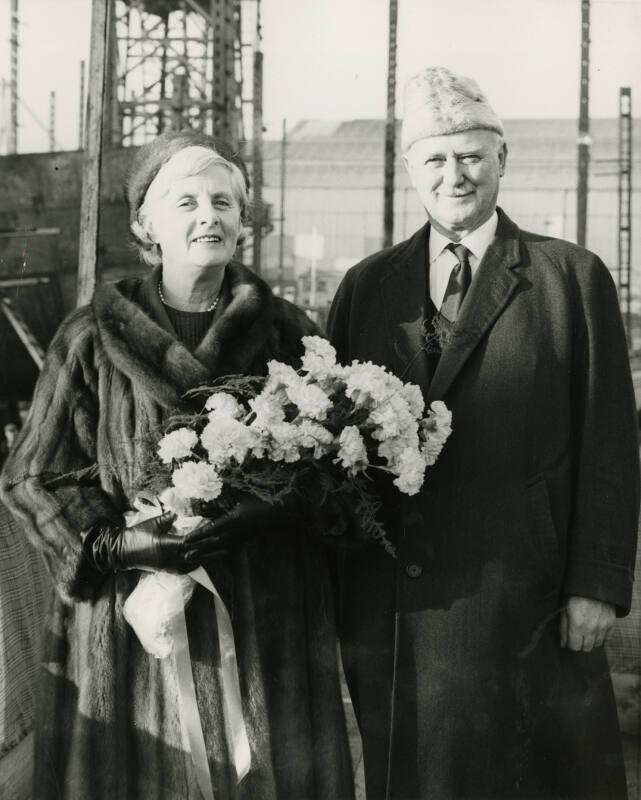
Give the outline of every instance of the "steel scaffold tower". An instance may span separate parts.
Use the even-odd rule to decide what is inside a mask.
[[[241,38],[242,13],[247,5],[257,6],[255,0],[153,0],[114,0],[108,87],[105,103],[107,138],[112,146],[140,145],[168,129],[178,129],[185,125],[222,136],[236,145],[242,144],[244,137],[242,94],[243,53]]]

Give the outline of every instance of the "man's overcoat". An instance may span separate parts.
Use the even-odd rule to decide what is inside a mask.
[[[330,336],[343,362],[356,358],[381,363],[422,388],[428,402],[443,399],[453,412],[453,432],[419,496],[402,499],[384,487],[383,515],[389,534],[399,544],[396,564],[377,546],[346,558],[342,570],[341,629],[344,661],[363,736],[368,800],[453,800],[457,798],[537,798],[547,800],[626,797],[614,701],[603,648],[583,654],[559,647],[559,618],[564,596],[575,595],[612,602],[623,615],[629,608],[636,539],[639,478],[635,408],[626,344],[614,284],[599,258],[569,243],[521,231],[500,209],[497,234],[479,267],[456,325],[431,376],[425,334],[429,329],[427,259],[429,224],[403,243],[369,257],[348,272],[335,298],[329,321]]]
[[[91,571],[82,555],[80,533],[101,516],[117,518],[132,505],[138,480],[169,414],[186,407],[183,393],[225,374],[264,374],[269,357],[295,364],[302,351],[301,336],[315,330],[308,318],[292,305],[274,297],[266,284],[246,268],[228,264],[220,309],[193,355],[177,339],[156,292],[159,274],[98,287],[92,304],[72,313],[52,341],[23,434],[3,473],[3,494],[48,564],[55,588],[47,628],[37,715],[34,800],[194,800],[201,798],[183,740],[174,658],[158,660],[145,651],[123,616],[123,605],[143,573],[137,570],[104,576]],[[331,800],[352,798],[352,777],[339,685],[331,587],[322,545],[303,532],[272,530],[214,563],[209,572],[232,617],[244,711],[252,754],[252,770],[238,787],[231,773],[226,743],[214,599],[198,586],[186,612],[196,696],[217,800]],[[78,479],[77,470],[98,464],[100,480]]]

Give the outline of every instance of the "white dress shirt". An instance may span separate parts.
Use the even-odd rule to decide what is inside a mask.
[[[437,309],[441,307],[453,267],[459,262],[456,256],[452,251],[445,249],[452,241],[430,226],[428,251],[429,265],[429,285],[431,299]],[[469,261],[473,278],[486,251],[495,237],[498,221],[497,211],[482,225],[463,238],[459,243],[464,245],[470,252]]]

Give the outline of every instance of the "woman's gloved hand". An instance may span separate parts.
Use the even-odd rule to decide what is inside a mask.
[[[213,520],[206,520],[185,536],[185,546],[189,557],[201,562],[223,555],[231,549],[264,532],[269,533],[275,525],[287,525],[290,520],[290,512],[282,505],[271,504],[251,496],[246,496],[232,510]]]
[[[185,543],[186,537],[170,534],[169,531],[176,517],[174,513],[168,512],[160,516],[142,521],[131,527],[127,527],[109,520],[101,520],[92,526],[82,539],[85,556],[98,571],[104,573],[134,569],[146,568],[177,573],[186,573],[196,568],[199,564],[191,558]]]

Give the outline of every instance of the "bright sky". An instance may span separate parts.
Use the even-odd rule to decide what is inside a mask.
[[[580,21],[581,0],[399,0],[398,85],[423,66],[440,64],[477,79],[501,117],[577,117],[578,109]],[[385,117],[386,93],[388,0],[262,0],[264,67],[264,115],[269,137],[279,138],[282,118],[287,117],[288,125],[305,118],[338,119]],[[91,0],[19,0],[20,30],[19,80],[21,97],[19,151],[48,150],[49,93],[53,90],[57,93],[57,139],[63,148],[77,147],[80,59],[88,58]],[[641,114],[641,0],[592,0],[591,116],[615,116],[618,112],[618,88],[631,85],[635,117]],[[0,0],[0,78],[9,79],[10,0]]]

